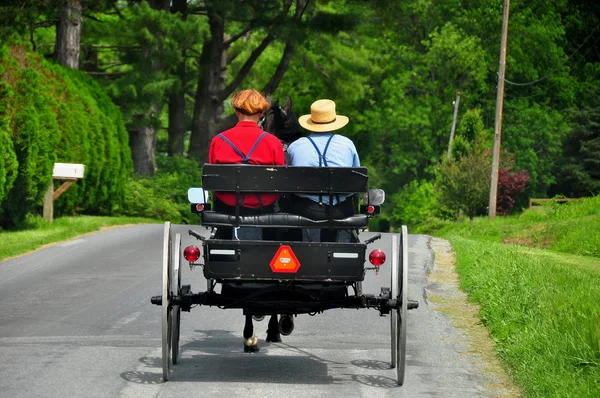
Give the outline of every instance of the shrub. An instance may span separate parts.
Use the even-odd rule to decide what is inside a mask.
[[[52,181],[52,171],[54,162],[81,163],[86,166],[85,178],[73,185],[55,202],[54,215],[58,216],[77,213],[100,214],[110,214],[122,205],[124,197],[124,184],[133,169],[127,134],[120,112],[98,85],[82,72],[73,70],[48,62],[24,45],[18,44],[4,44],[0,49],[0,74],[3,80],[0,84],[0,202],[0,227],[14,227],[25,223],[28,214],[40,214],[44,195]]]
[[[485,208],[489,198],[491,154],[489,150],[481,150],[476,147],[473,151],[467,155],[461,156],[459,160],[449,159],[445,159],[436,166],[435,173],[435,189],[438,199],[441,204],[457,214],[463,212],[473,221],[474,217]]]
[[[119,215],[146,217],[175,223],[196,224],[200,221],[198,216],[190,212],[190,205],[187,199],[187,190],[191,187],[201,187],[201,169],[195,160],[188,159],[181,157],[168,157],[164,155],[157,155],[158,170],[153,177],[132,177],[127,181],[124,205]]]
[[[397,227],[403,224],[411,227],[415,227],[426,222],[428,220],[433,218],[436,214],[436,210],[438,206],[437,201],[433,193],[434,188],[431,182],[423,180],[424,181],[413,181],[402,188],[401,192],[393,195],[392,196],[390,205],[393,207],[391,219],[393,225]]]
[[[529,180],[529,173],[525,170],[514,172],[508,168],[499,169],[498,181],[497,210],[498,214],[503,215],[507,215],[513,209],[515,202],[515,198],[524,191]]]
[[[377,217],[371,218],[369,221],[369,231],[374,232],[390,232],[390,222],[388,218],[384,216],[379,216]]]

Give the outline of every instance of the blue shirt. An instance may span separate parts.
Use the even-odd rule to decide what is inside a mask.
[[[316,145],[326,161],[328,167],[360,167],[360,162],[359,157],[354,144],[351,140],[344,136],[330,133],[312,133],[310,137]],[[325,166],[324,161],[319,166],[319,155],[315,148],[308,138],[302,137],[289,145],[287,152],[291,166],[301,166],[314,167]],[[305,197],[319,203],[319,195],[298,194],[298,196]],[[329,195],[322,195],[322,204],[329,205]],[[327,141],[333,135],[326,152],[324,152]],[[340,201],[344,201],[347,196],[338,194]],[[337,200],[334,196],[334,205],[337,204]]]

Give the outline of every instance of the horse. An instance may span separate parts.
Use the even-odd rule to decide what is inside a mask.
[[[279,101],[272,101],[270,106],[261,119],[261,126],[263,130],[274,135],[281,141],[285,152],[290,144],[302,136],[301,129],[298,119],[292,109],[292,100],[289,95],[285,101],[283,106],[279,106]],[[283,315],[278,319],[277,313],[273,313],[270,317],[268,324],[266,342],[281,342],[281,335],[289,335],[293,331],[294,325],[292,315]],[[253,323],[253,319],[258,321],[265,318],[262,316],[253,316],[250,314],[245,314],[245,324],[243,332],[245,352],[255,352],[259,351],[258,340],[255,335]]]
[[[263,130],[275,135],[282,143],[286,151],[287,146],[302,136],[301,127],[295,114],[292,108],[292,100],[290,96],[288,96],[283,106],[279,106],[279,101],[273,101],[270,106],[264,114],[261,121]]]

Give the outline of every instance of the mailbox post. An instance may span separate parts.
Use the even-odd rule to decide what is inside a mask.
[[[53,201],[59,197],[63,193],[75,182],[79,179],[83,179],[85,167],[83,164],[61,163],[55,163],[53,170],[53,179],[44,197],[43,206],[43,218],[50,222],[53,222]],[[55,192],[54,190],[54,180],[66,180]]]

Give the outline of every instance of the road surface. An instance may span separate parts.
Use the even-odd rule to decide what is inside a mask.
[[[181,362],[175,366],[168,383],[162,383],[160,307],[151,305],[149,297],[161,294],[163,224],[122,227],[103,231],[40,250],[31,254],[0,263],[0,397],[262,397],[493,397],[486,384],[482,368],[467,354],[469,343],[463,332],[454,328],[444,315],[434,310],[427,299],[428,272],[432,267],[433,257],[427,236],[410,235],[409,298],[419,301],[420,309],[409,311],[406,378],[403,388],[396,385],[395,370],[390,369],[390,322],[373,309],[327,311],[316,316],[301,315],[295,318],[295,331],[281,343],[265,343],[267,320],[255,324],[262,350],[255,354],[243,354],[242,339],[243,319],[241,311],[201,307],[181,315]],[[378,294],[381,286],[390,286],[390,269],[384,265],[379,275],[369,272],[363,286],[364,292]],[[196,292],[205,290],[206,283],[199,268],[192,272],[185,264],[182,280]],[[389,251],[390,237],[386,235],[369,247]],[[182,232],[184,247],[195,240],[187,235],[187,226],[174,226],[174,232]],[[372,234],[364,233],[360,238],[367,239]]]

